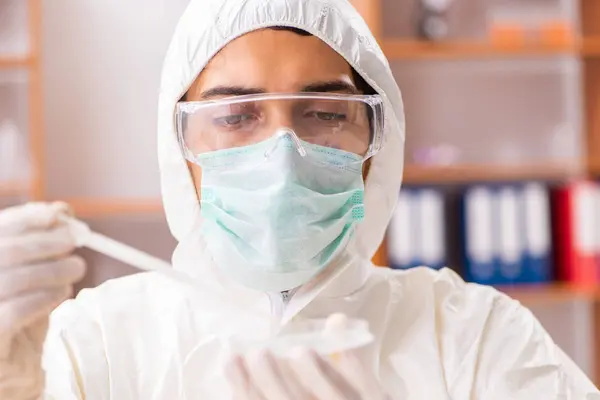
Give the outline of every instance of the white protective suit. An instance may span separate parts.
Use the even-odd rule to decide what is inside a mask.
[[[269,315],[285,324],[293,320],[326,316],[337,311],[368,320],[376,339],[360,355],[365,364],[374,369],[394,399],[407,400],[461,399],[500,400],[563,399],[600,399],[600,395],[586,377],[560,351],[529,310],[493,289],[465,283],[450,269],[439,272],[423,268],[403,272],[373,267],[370,260],[381,242],[398,196],[402,174],[404,131],[403,102],[387,61],[362,18],[347,0],[193,0],[180,20],[165,60],[160,97],[158,136],[163,198],[170,227],[179,244],[173,257],[173,267],[185,272],[211,289],[214,302],[158,274],[145,273],[109,281],[97,288],[81,292],[76,299],[64,303],[53,313],[44,353],[44,367],[47,373],[47,397],[53,399],[123,400],[132,399],[229,399],[230,393],[222,369],[231,341],[249,331],[266,337],[273,329]],[[231,40],[252,30],[275,25],[293,26],[315,34],[339,53],[386,99],[386,144],[374,158],[366,182],[366,216],[345,253],[314,280],[300,288],[286,304],[279,293],[263,293],[244,288],[223,276],[212,262],[198,231],[199,207],[192,180],[178,146],[173,118],[175,105],[214,54]]]

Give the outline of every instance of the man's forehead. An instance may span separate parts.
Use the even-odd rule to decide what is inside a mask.
[[[281,31],[256,31],[238,38],[227,45],[211,60],[190,89],[190,96],[194,97],[211,88],[223,86],[256,89],[266,92],[283,92],[306,91],[305,87],[326,82],[341,82],[347,85],[354,85],[352,78],[352,69],[340,55],[319,39],[313,36],[302,36],[291,32]]]

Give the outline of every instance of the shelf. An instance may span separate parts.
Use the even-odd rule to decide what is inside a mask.
[[[31,58],[26,56],[13,56],[15,57],[0,56],[0,69],[10,69],[15,68],[26,67],[31,66],[33,62]]]
[[[593,161],[589,163],[588,168],[589,174],[591,178],[595,179],[599,177],[600,177],[600,163],[596,161]]]
[[[580,287],[571,285],[564,283],[553,283],[543,285],[496,287],[499,291],[507,294],[512,298],[519,301],[528,306],[534,304],[545,304],[559,302],[578,300],[591,301],[596,301],[600,300],[600,286]]]
[[[586,57],[600,57],[600,36],[584,38],[577,43],[569,44],[518,44],[496,45],[486,41],[466,41],[431,42],[416,40],[394,39],[383,40],[382,48],[387,57],[392,60],[409,59],[446,59],[511,57],[538,56],[568,54],[575,55],[580,54]]]
[[[28,194],[30,189],[29,182],[7,181],[9,182],[0,182],[0,196],[13,196],[24,195]]]
[[[64,201],[70,205],[74,210],[76,215],[83,217],[97,217],[124,214],[128,215],[137,214],[150,214],[163,213],[163,209],[162,202],[157,199],[133,199],[129,200],[121,199],[68,199]]]
[[[465,58],[475,58],[539,56],[563,54],[578,54],[581,46],[574,44],[555,45],[535,44],[518,44],[496,45],[486,41],[463,41],[441,42],[430,42],[415,40],[389,39],[383,41],[382,48],[387,57],[392,60],[405,59],[442,59]],[[588,47],[588,51],[596,50],[591,41]]]
[[[581,49],[581,54],[586,57],[600,57],[600,37],[595,37],[589,38],[584,39]]]
[[[579,168],[572,163],[558,164],[546,163],[548,164],[541,164],[517,166],[496,166],[474,165],[434,166],[430,167],[426,166],[406,165],[404,172],[403,182],[410,184],[455,183],[473,182],[482,181],[512,181],[535,180],[563,180],[583,176],[583,167]]]

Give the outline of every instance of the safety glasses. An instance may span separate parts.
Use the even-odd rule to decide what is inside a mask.
[[[294,146],[302,156],[309,156],[315,152],[307,151],[307,146],[333,152],[337,151],[350,153],[358,157],[346,157],[349,163],[362,162],[377,153],[382,146],[384,128],[383,101],[379,95],[353,95],[329,93],[299,93],[283,94],[255,94],[214,100],[177,103],[176,120],[179,143],[183,153],[188,160],[195,162],[198,157],[223,150],[241,149],[258,144],[283,133],[292,139]]]

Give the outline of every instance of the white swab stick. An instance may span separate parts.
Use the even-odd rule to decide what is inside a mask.
[[[72,231],[78,247],[87,247],[100,253],[108,256],[141,270],[154,271],[167,275],[189,285],[191,283],[189,277],[173,269],[170,263],[137,249],[98,233],[92,231],[88,225],[74,218],[68,217],[63,217],[62,220],[68,224]]]

